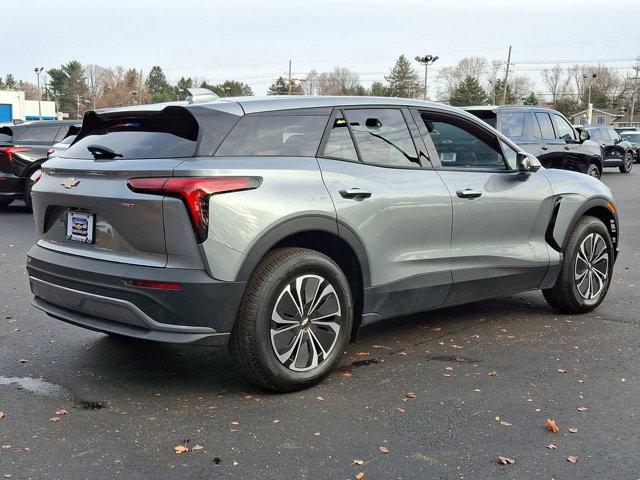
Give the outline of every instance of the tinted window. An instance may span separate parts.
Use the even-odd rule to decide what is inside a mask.
[[[597,130],[599,131],[601,136],[603,140],[611,140],[611,138],[607,129],[605,128],[598,128]]]
[[[529,121],[532,126],[532,132],[534,137],[539,138],[543,138],[542,133],[539,122],[538,121],[535,117],[535,114],[531,113],[529,115]]]
[[[488,110],[477,110],[475,111],[469,110],[469,112],[484,121],[492,127],[496,128],[497,116],[495,112]]]
[[[475,168],[503,170],[507,169],[505,161],[496,137],[475,130],[472,126],[466,125],[457,119],[443,120],[439,117],[429,118],[428,115],[423,115],[423,119],[438,153],[442,166],[456,168]]]
[[[568,122],[562,117],[560,115],[554,114],[555,123],[558,130],[557,134],[557,138],[567,140],[574,140],[576,139],[574,130]]]
[[[595,140],[601,140],[602,138],[599,129],[590,129],[586,130],[588,131],[590,135],[590,139]]]
[[[215,156],[315,156],[327,121],[327,116],[313,115],[255,115],[243,116],[216,152]]]
[[[501,123],[501,130],[503,134],[509,137],[519,137],[523,136],[524,132],[525,113],[523,112],[521,113],[502,113],[500,117]]]
[[[56,126],[32,126],[28,127],[25,135],[20,138],[20,142],[24,143],[35,142],[46,142],[53,143],[56,136],[60,129],[60,125]]]
[[[548,139],[554,139],[555,135],[552,123],[548,113],[535,113],[535,116],[538,122],[542,136],[539,138]]]
[[[324,150],[324,156],[329,157],[344,159],[352,161],[358,161],[358,157],[353,142],[350,132],[345,119],[340,116],[335,119],[326,144]]]
[[[611,139],[612,140],[619,140],[620,138],[619,134],[612,128],[611,127],[607,127],[606,129],[608,132]]]
[[[347,110],[345,113],[352,130],[362,158],[365,163],[387,166],[419,166],[416,149],[401,110],[397,109],[362,109],[360,110]]]
[[[640,133],[628,133],[626,132],[621,134],[621,137],[626,140],[633,142],[640,142]]]

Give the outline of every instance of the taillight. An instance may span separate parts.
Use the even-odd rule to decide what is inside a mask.
[[[42,171],[41,169],[37,169],[30,177],[30,181],[32,182],[32,185],[34,185],[41,179],[42,175]]]
[[[208,209],[210,195],[254,189],[260,186],[262,178],[258,177],[214,177],[210,178],[190,177],[154,177],[152,178],[133,178],[128,181],[128,186],[132,191],[141,193],[167,195],[181,198],[187,207],[194,230],[200,243],[206,240],[208,233],[208,222],[209,218]]]
[[[48,158],[54,153],[55,149],[51,148],[49,148],[47,152],[47,158]]]
[[[9,161],[13,162],[14,158],[13,157],[15,153],[24,151],[28,151],[31,149],[27,147],[0,147],[0,152],[1,152],[5,153]]]
[[[182,287],[181,284],[172,282],[159,282],[143,280],[133,280],[125,282],[135,287],[165,290],[181,290]]]

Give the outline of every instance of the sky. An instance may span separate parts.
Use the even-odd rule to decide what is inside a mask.
[[[514,71],[528,73],[541,91],[540,71],[558,62],[566,66],[576,63],[602,63],[630,76],[634,58],[640,55],[640,0],[444,0],[330,0],[314,1],[266,0],[203,1],[189,0],[111,0],[107,1],[67,0],[0,0],[4,19],[2,41],[0,52],[0,74],[13,73],[16,78],[36,83],[34,67],[52,68],[75,58],[83,63],[142,69],[145,76],[153,65],[161,65],[170,81],[189,76],[217,83],[231,78],[248,83],[256,94],[264,94],[277,75],[286,75],[290,59],[294,78],[303,78],[310,69],[329,70],[338,65],[358,72],[365,87],[375,80],[382,81],[400,53],[412,59],[417,55],[437,55],[441,58],[430,69],[429,90],[438,90],[438,69],[457,63],[461,57],[477,55],[506,61],[508,46],[513,45],[512,60]],[[423,67],[413,62],[421,76]]]

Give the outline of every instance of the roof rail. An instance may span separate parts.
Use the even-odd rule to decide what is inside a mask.
[[[185,100],[189,103],[219,99],[220,97],[212,91],[208,89],[204,88],[187,88],[188,95]]]

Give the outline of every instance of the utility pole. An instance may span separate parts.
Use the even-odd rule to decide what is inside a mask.
[[[591,81],[597,77],[597,73],[593,73],[589,75],[583,73],[583,77],[587,83],[588,87],[587,108],[587,123],[590,124],[592,123],[592,118],[593,106],[591,102]]]
[[[288,95],[291,95],[292,89],[292,62],[293,61],[289,60],[288,83]]]
[[[426,55],[422,57],[418,56],[414,57],[416,61],[424,65],[425,69],[424,80],[424,100],[427,100],[428,96],[428,66],[436,62],[439,58],[438,56]]]
[[[511,61],[511,58],[512,46],[509,46],[507,62],[505,71],[505,75],[503,85],[502,101],[501,102],[502,105],[506,104],[506,99],[508,82],[508,78]]]
[[[630,120],[631,126],[633,126],[636,101],[638,90],[639,90],[638,83],[640,69],[640,65],[636,65],[632,68],[635,70],[634,87],[632,99],[632,103],[630,115]]]
[[[41,105],[41,100],[42,94],[40,84],[40,75],[43,71],[43,67],[37,67],[34,69],[37,76],[37,82],[38,98],[38,102],[39,120],[42,120]]]

